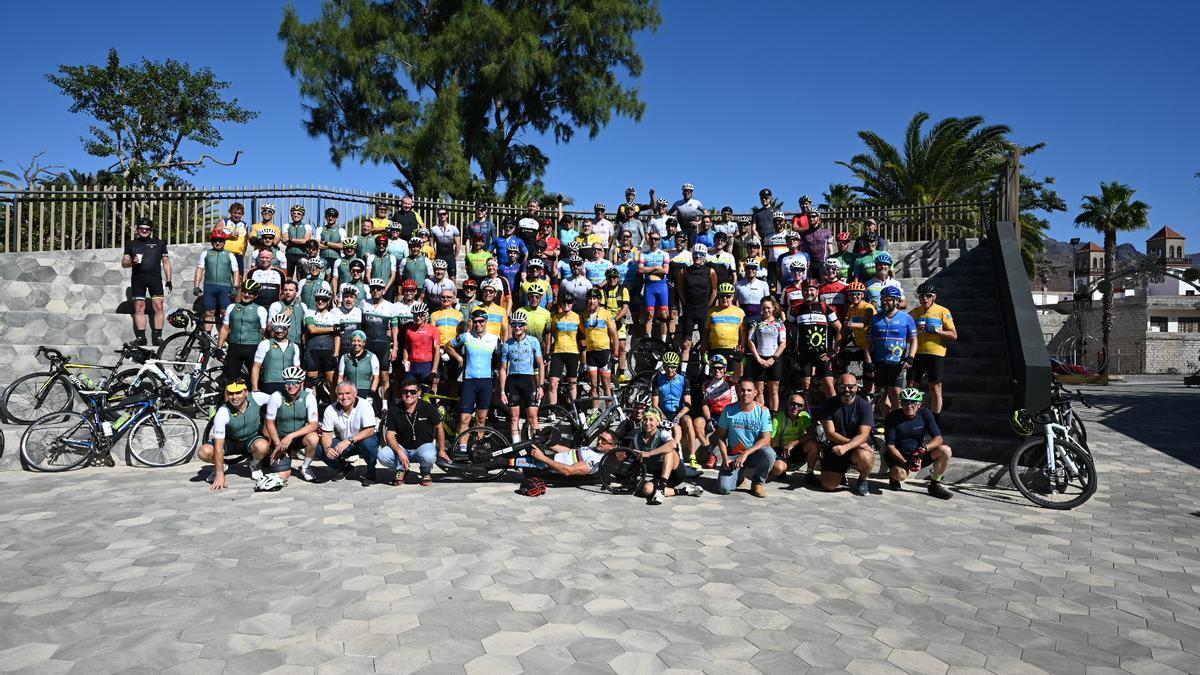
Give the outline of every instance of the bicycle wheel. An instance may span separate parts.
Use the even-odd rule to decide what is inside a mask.
[[[179,332],[171,336],[162,342],[157,352],[156,358],[160,360],[193,362],[198,361],[201,355],[201,342],[193,332]],[[172,367],[178,372],[185,370],[187,366],[168,366],[164,365],[163,368]]]
[[[203,417],[211,418],[224,400],[223,389],[221,385],[222,369],[218,367],[212,367],[200,374],[200,380],[197,384],[192,398],[188,407],[189,411]]]
[[[630,352],[631,368],[634,372],[655,371],[660,367],[662,356],[670,349],[664,341],[653,338],[642,338],[638,342],[636,347]]]
[[[91,455],[96,440],[94,430],[89,420],[81,413],[70,411],[58,411],[46,415],[38,419],[25,430],[20,440],[20,453],[23,464],[33,470],[45,472],[58,472],[70,470],[84,464]]]
[[[1090,455],[1090,448],[1087,442],[1087,432],[1086,427],[1078,416],[1071,410],[1068,414],[1071,439],[1080,445]]]
[[[1074,508],[1090,499],[1098,487],[1094,463],[1088,452],[1072,441],[1055,439],[1055,468],[1053,472],[1048,470],[1046,438],[1038,437],[1027,441],[1014,452],[1010,465],[1010,476],[1015,486],[1027,499],[1044,508],[1063,510]],[[1073,476],[1066,464],[1066,458],[1077,467],[1077,473]]]
[[[617,387],[614,393],[617,398],[619,403],[623,406],[630,406],[632,397],[638,393],[644,393],[649,395],[651,391],[651,384],[656,371],[644,371],[636,374],[627,382]]]
[[[126,445],[126,464],[134,465],[134,461],[142,465],[152,467],[167,467],[185,463],[191,459],[199,444],[199,432],[194,421],[182,413],[174,410],[159,410],[142,418],[129,430]]]
[[[503,457],[496,454],[512,445],[511,440],[506,434],[489,427],[473,427],[461,433],[455,438],[448,451],[452,461],[457,467],[447,466],[443,467],[449,472],[471,480],[488,482],[496,480],[505,474],[510,469],[507,465],[490,468],[478,468],[478,465],[502,461]],[[472,465],[476,468],[466,468]]]
[[[614,494],[632,494],[645,480],[645,466],[638,451],[625,447],[618,447],[609,450],[601,461],[598,469],[602,487],[607,491]]]
[[[74,387],[60,374],[50,371],[25,375],[12,382],[4,391],[0,403],[0,413],[13,424],[27,425],[50,413],[69,410],[74,400]]]

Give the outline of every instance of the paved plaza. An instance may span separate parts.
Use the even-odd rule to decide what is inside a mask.
[[[231,490],[214,496],[196,477],[197,464],[167,470],[89,469],[61,476],[0,472],[0,671],[57,672],[465,672],[948,673],[1200,673],[1200,450],[1194,438],[1200,391],[1143,383],[1092,390],[1097,409],[1084,411],[1102,478],[1097,497],[1072,513],[1040,510],[1009,491],[960,486],[949,503],[927,497],[923,483],[862,498],[772,484],[766,501],[747,495],[679,497],[653,508],[636,498],[608,496],[591,487],[553,487],[540,499],[516,496],[511,483],[362,488],[356,481],[314,486],[295,481],[280,493],[253,494],[248,478],[234,478]]]

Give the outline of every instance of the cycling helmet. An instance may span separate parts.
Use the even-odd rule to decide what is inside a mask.
[[[420,237],[425,238],[430,235],[430,229],[423,227],[416,230],[416,234]]]
[[[693,254],[707,255],[708,251],[708,247],[706,245],[701,243],[698,243],[693,246],[691,250]]]
[[[480,286],[481,290],[490,289],[498,293],[503,293],[503,283],[497,278],[492,278],[484,281]]]
[[[422,238],[418,236],[414,236],[409,239],[409,243],[411,247],[417,247],[421,246],[422,242]]]
[[[535,476],[531,476],[524,479],[520,485],[517,493],[524,496],[536,497],[545,493],[547,488],[546,484],[544,480]]]
[[[931,282],[925,282],[920,285],[917,289],[917,294],[936,294],[937,290],[936,286]]]
[[[636,194],[636,188],[632,187],[627,187],[625,191],[625,195]]]
[[[605,204],[601,202],[597,202],[594,206],[594,210],[599,211],[604,211],[606,210],[606,206]]]
[[[893,286],[888,286],[883,288],[880,294],[880,298],[889,298],[902,299],[903,294],[900,288]]]
[[[433,267],[435,270],[440,269],[444,270],[448,269],[448,263],[443,259],[435,259],[433,262]]]
[[[577,240],[570,242],[567,247],[570,252],[574,253],[578,253],[582,247],[582,243]]]
[[[630,396],[629,403],[634,406],[650,406],[652,403],[652,399],[649,393],[641,390],[637,390]]]
[[[834,269],[841,270],[841,264],[834,258],[829,258],[824,261],[824,268],[829,269]]]
[[[772,191],[768,188],[762,188],[759,193],[760,198],[772,196]]]
[[[721,214],[733,214],[733,210],[732,207],[728,206],[724,206],[720,211]]]
[[[718,285],[718,295],[732,295],[735,291],[733,283],[728,282],[724,282]]]
[[[419,301],[410,306],[410,312],[415,316],[422,316],[428,313],[428,307],[426,303],[421,301]]]
[[[577,264],[582,264],[584,259],[578,255],[572,255],[568,260],[572,265]]]
[[[518,326],[525,326],[528,322],[528,313],[522,309],[518,309],[511,313],[509,319],[510,325]]]
[[[303,262],[309,271],[318,270],[324,270],[324,262],[320,257],[306,258]]]
[[[277,210],[272,203],[265,203],[260,207],[260,211],[269,211],[273,213]]]
[[[544,268],[545,264],[542,259],[536,258],[531,258],[527,263],[527,267],[531,269],[536,267],[537,268]]]
[[[875,258],[875,262],[877,265],[882,263],[891,266],[893,263],[893,258],[889,253],[885,252],[879,252]]]
[[[242,285],[242,291],[249,293],[258,293],[261,289],[261,284],[257,281],[253,279],[246,279]]]
[[[837,232],[836,239],[837,242],[848,242],[850,239],[850,235],[848,231]]]
[[[290,207],[290,213],[299,213],[303,214],[307,211],[304,206],[299,204],[296,204]]]
[[[620,278],[621,274],[620,270],[614,267],[609,267],[604,275],[608,278]]]
[[[223,242],[229,239],[229,235],[224,231],[224,229],[219,226],[214,228],[210,234],[210,242],[221,241]]]
[[[798,232],[794,231],[788,231],[785,237],[786,241],[800,241],[802,238]]]
[[[291,366],[284,369],[281,374],[281,378],[284,383],[302,383],[305,378],[305,372],[301,367],[295,366]]]
[[[290,315],[282,314],[278,314],[270,320],[270,326],[272,330],[277,329],[290,329],[292,322]]]
[[[413,290],[413,291],[417,290],[417,285],[415,280],[407,279],[402,282],[401,287],[403,291]]]
[[[682,186],[682,190],[694,190],[694,188],[693,184],[689,183],[684,183]]]
[[[323,298],[326,299],[332,299],[333,295],[332,291],[326,287],[322,287],[317,289],[314,293],[314,300]]]
[[[710,366],[718,366],[727,367],[728,363],[727,359],[723,356],[718,354],[714,355],[710,358]]]
[[[376,244],[382,243],[387,245],[389,238],[384,234],[380,234],[375,237],[374,240]]]
[[[812,203],[812,198],[808,195],[802,195],[799,200],[800,205],[801,204],[808,203]]]
[[[592,299],[600,299],[604,296],[600,289],[596,288],[591,288],[587,293],[587,298]]]
[[[325,209],[324,214],[326,216],[334,216],[336,217],[340,215],[338,209],[331,207]]]
[[[254,490],[257,492],[271,492],[281,490],[285,485],[285,481],[278,476],[280,475],[273,473],[265,474],[256,481]]]
[[[673,366],[678,367],[681,362],[681,355],[677,352],[672,351],[664,354],[662,358],[662,362],[664,366]]]
[[[785,217],[783,211],[774,211],[772,214],[772,220],[784,220]]]
[[[351,284],[347,284],[342,287],[340,291],[343,296],[349,295],[353,295],[357,296],[359,291],[356,285]]]
[[[342,240],[343,248],[343,254],[349,253],[353,253],[357,246],[358,241],[356,237],[348,237]]]
[[[477,290],[479,283],[474,279],[467,279],[463,284],[464,290]]]
[[[819,290],[820,288],[820,284],[817,280],[813,279],[808,279],[802,284],[802,288],[805,289],[811,288]]]
[[[167,318],[168,323],[172,326],[179,329],[184,329],[189,325],[190,321],[187,310],[181,309],[177,309],[169,314]]]
[[[1014,432],[1022,436],[1029,436],[1035,431],[1035,423],[1033,417],[1029,411],[1025,409],[1021,409],[1014,411],[1010,423]]]
[[[853,281],[848,284],[846,290],[847,293],[852,293],[856,292],[861,293],[865,293],[865,286],[862,282],[858,281]]]
[[[669,201],[665,198],[658,198],[655,202],[657,206],[667,206]]]
[[[274,239],[278,234],[272,229],[266,229],[260,233],[260,238],[265,239],[269,239],[267,238]]]
[[[788,268],[792,270],[806,269],[807,265],[802,258],[795,258],[788,263]]]
[[[361,271],[365,270],[366,266],[364,262],[359,259],[355,259],[349,263],[349,267],[352,271],[357,270]]]
[[[368,286],[372,288],[386,288],[386,281],[377,277],[373,277],[368,281]]]
[[[520,247],[515,244],[510,244],[507,248],[507,252],[511,254],[520,252]]]
[[[899,395],[900,401],[921,402],[924,400],[924,394],[918,389],[914,387],[909,387],[902,390]]]

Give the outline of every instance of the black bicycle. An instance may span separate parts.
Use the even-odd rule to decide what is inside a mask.
[[[181,363],[192,363],[200,361],[202,357],[207,358],[223,358],[215,339],[208,331],[205,325],[193,311],[183,308],[172,311],[167,318],[168,323],[182,330],[165,339],[158,348],[157,359]],[[182,370],[182,366],[176,366],[176,370]]]
[[[121,368],[126,360],[138,357],[144,353],[132,343],[128,343],[115,352],[121,357],[113,366],[75,362],[58,350],[44,346],[39,347],[36,353],[39,360],[45,359],[49,364],[48,370],[24,375],[10,384],[0,396],[0,415],[10,423],[28,425],[49,413],[70,410],[80,397],[100,390],[106,391],[110,400],[117,401],[126,394],[127,386],[118,384],[115,375]],[[101,371],[97,381],[88,375],[88,371]]]

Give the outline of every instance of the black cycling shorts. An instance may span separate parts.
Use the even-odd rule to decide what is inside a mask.
[[[507,398],[507,402],[510,407],[527,408],[535,406],[536,382],[534,375],[510,375],[506,376],[505,391]]]
[[[579,377],[579,354],[573,354],[569,352],[554,352],[550,357],[550,377],[565,378],[570,379]]]
[[[874,362],[874,381],[877,387],[884,388],[888,387],[903,388],[906,384],[904,363],[900,362]]]
[[[389,358],[391,350],[391,344],[387,342],[367,342],[365,348],[377,357],[381,374],[388,374],[392,368],[392,362]]]
[[[914,363],[908,374],[908,381],[915,384],[920,382],[923,376],[927,376],[929,384],[937,384],[943,382],[945,357],[932,354],[917,354],[914,359]]]
[[[310,349],[305,352],[303,359],[303,364],[307,372],[312,372],[323,373],[336,371],[337,365],[337,360],[332,349],[328,350],[316,350]]]
[[[164,298],[164,287],[161,275],[157,274],[139,274],[131,276],[131,297],[135,300],[144,300],[148,298]]]
[[[586,352],[586,362],[587,370],[591,371],[595,370],[603,372],[609,372],[610,368],[611,354],[611,350],[595,350]]]
[[[770,382],[777,382],[781,381],[783,362],[778,359],[770,365],[766,367],[760,366],[757,360],[750,358],[746,370],[746,374],[755,381]]]
[[[807,377],[811,374],[816,377],[821,378],[833,377],[832,360],[820,358],[825,354],[821,352],[798,351],[795,357],[795,363],[801,377]]]
[[[834,454],[831,449],[833,444],[829,443],[822,449],[821,458],[821,469],[822,473],[828,472],[838,474],[845,475],[849,469],[853,466],[853,456],[856,450],[850,450],[841,455]]]
[[[662,455],[657,455],[646,460],[646,475],[647,479],[652,481],[661,477],[662,464],[663,462]],[[682,461],[675,466],[665,483],[667,487],[675,488],[686,480],[686,471]]]

